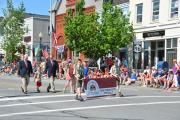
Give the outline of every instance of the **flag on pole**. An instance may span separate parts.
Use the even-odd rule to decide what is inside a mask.
[[[52,24],[52,35],[53,45],[54,47],[57,43],[58,38],[57,37],[55,29],[54,28]]]
[[[42,50],[42,53],[44,58],[48,58],[49,56],[49,55],[46,49]]]

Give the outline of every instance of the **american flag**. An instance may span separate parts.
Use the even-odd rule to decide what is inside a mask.
[[[53,41],[53,42],[54,47],[57,43],[58,38],[57,37],[55,32],[52,33]]]
[[[43,49],[42,52],[44,58],[48,58],[49,56],[49,55],[46,49]]]
[[[58,38],[57,37],[56,32],[53,26],[52,27],[52,35],[53,45],[54,47],[57,43]]]

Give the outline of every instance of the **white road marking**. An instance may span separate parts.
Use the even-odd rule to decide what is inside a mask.
[[[30,105],[35,105],[39,104],[37,105],[42,104],[47,104],[60,103],[73,102],[78,101],[76,100],[66,100],[62,101],[53,101],[39,102],[27,103],[13,104],[4,105],[0,105],[0,108],[7,107],[19,106]]]
[[[37,111],[25,112],[13,113],[5,114],[1,114],[0,117],[7,117],[19,115],[26,115],[33,114],[46,113],[57,112],[64,111],[68,111],[83,110],[93,109],[104,108],[117,107],[132,106],[136,106],[151,105],[170,104],[179,104],[180,102],[180,101],[172,101],[170,102],[156,102],[142,103],[138,103],[124,104],[108,105],[93,106],[85,107],[81,107],[69,108],[59,109],[45,110]]]
[[[4,98],[0,99],[0,101],[9,101],[7,100],[11,101],[20,100],[33,99],[47,98],[59,97],[63,97],[72,96],[76,96],[73,94],[67,94],[65,95],[54,95],[40,96],[35,96],[27,97],[29,96],[25,97],[18,97],[8,98]]]
[[[76,96],[73,94],[67,94],[63,95],[53,95],[39,96],[29,96],[31,97],[27,96],[21,97],[5,98],[0,98],[0,102],[3,101],[12,101],[21,100],[34,99],[49,98],[61,97]],[[154,98],[152,97],[157,98],[167,98],[176,97],[180,97],[180,96],[135,96],[125,97],[127,96],[123,97],[118,97],[110,96],[112,97],[106,96],[108,97],[104,97],[101,99],[116,99],[121,98],[125,99],[128,98],[126,99],[137,98]],[[85,95],[84,93],[83,96]],[[92,97],[91,99],[93,99]]]
[[[138,98],[136,99],[141,98],[179,98],[180,96],[132,96],[128,97],[107,97],[103,99],[119,99],[117,98],[125,99],[129,99],[136,98],[134,99]]]
[[[61,103],[74,102],[78,100],[63,100],[61,101],[52,101],[38,102],[34,102],[28,103],[30,102],[25,103],[11,104],[4,105],[0,105],[0,108],[8,107],[21,106],[30,105],[45,104]],[[180,96],[133,96],[131,97],[110,97],[98,98],[101,99],[108,99],[106,100],[111,99],[132,99],[147,98],[179,98]],[[44,98],[44,97],[48,97],[46,96],[40,96]],[[95,98],[90,98],[93,99],[97,99]],[[36,95],[35,99],[37,97]],[[56,96],[57,97],[60,95]],[[63,94],[62,96],[64,96]],[[32,98],[31,96],[30,98]]]

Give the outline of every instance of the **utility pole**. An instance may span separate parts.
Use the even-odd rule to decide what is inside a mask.
[[[52,54],[52,0],[50,0],[50,57]]]

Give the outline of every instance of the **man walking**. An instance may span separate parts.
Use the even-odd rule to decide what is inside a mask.
[[[28,55],[27,54],[25,55],[20,56],[22,57],[20,61],[19,62],[18,70],[18,74],[21,78],[22,82],[22,84],[21,88],[23,93],[27,94],[27,89],[30,79],[30,74],[32,74],[33,73],[32,66],[31,62],[28,60]]]
[[[48,87],[47,88],[47,92],[49,92],[52,87],[52,92],[55,93],[55,87],[54,80],[55,82],[56,72],[60,71],[59,70],[59,66],[57,61],[55,59],[54,61],[52,56],[51,54],[50,58],[46,63],[45,69],[45,73],[48,73],[49,83]]]
[[[75,68],[75,75],[77,80],[76,84],[77,83],[76,87],[77,87],[76,91],[76,95],[75,99],[78,100],[83,101],[84,100],[81,95],[81,90],[84,77],[84,67],[82,63],[82,60],[80,59],[78,59],[78,62]]]
[[[116,96],[118,96],[122,97],[123,95],[120,91],[120,84],[121,80],[120,75],[120,67],[118,66],[118,62],[119,61],[115,60],[113,65],[110,70],[111,75],[116,78]]]

